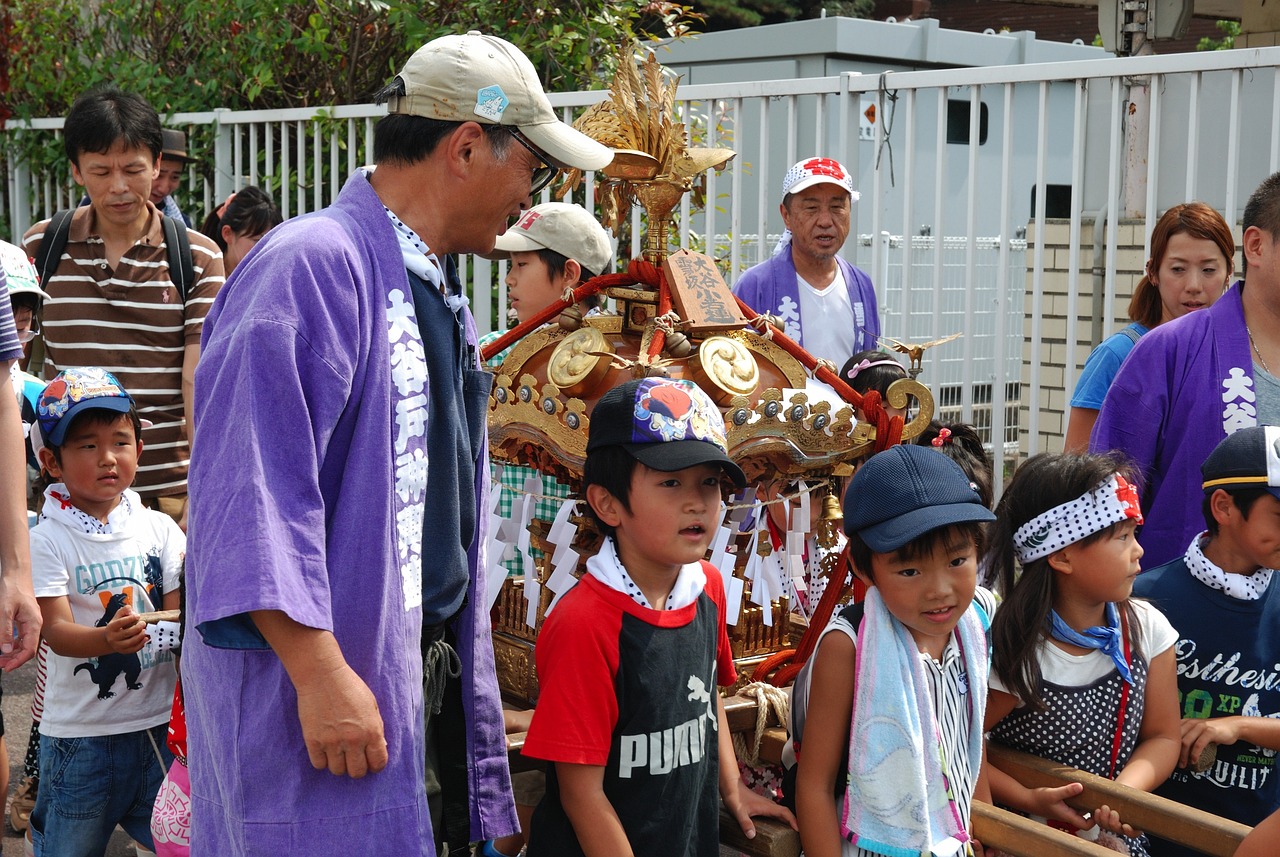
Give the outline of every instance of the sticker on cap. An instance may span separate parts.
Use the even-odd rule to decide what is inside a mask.
[[[520,219],[514,227],[523,231],[529,231],[537,220],[541,217],[541,213],[534,210],[528,210]]]
[[[492,122],[499,122],[510,102],[501,87],[495,84],[480,89],[477,93],[477,101],[473,112],[477,115]]]
[[[841,165],[836,160],[825,158],[813,158],[803,163],[803,169],[814,176],[820,175],[830,177],[843,182],[848,181],[848,176]]]

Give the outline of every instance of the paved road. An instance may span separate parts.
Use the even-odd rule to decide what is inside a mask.
[[[34,663],[29,663],[14,673],[3,675],[3,701],[2,706],[5,732],[4,741],[8,751],[10,786],[11,792],[21,778],[21,770],[31,726],[30,705],[35,676]],[[24,853],[22,836],[12,831],[7,824],[8,815],[6,803],[3,844],[0,853],[3,857],[21,857]],[[106,857],[134,857],[135,853],[128,837],[118,828],[106,853]]]
[[[31,727],[30,705],[35,675],[34,664],[28,664],[14,673],[2,676],[3,700],[2,705],[5,733],[4,742],[8,749],[10,785],[11,792],[21,779],[21,769]],[[0,857],[23,857],[24,853],[22,837],[8,827],[7,803]],[[135,857],[135,852],[127,835],[118,828],[104,857]],[[739,857],[739,852],[722,846],[720,857]]]

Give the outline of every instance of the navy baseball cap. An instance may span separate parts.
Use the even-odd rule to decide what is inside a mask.
[[[944,454],[930,447],[898,445],[872,456],[856,471],[846,491],[844,503],[844,531],[851,536],[855,534],[876,553],[891,553],[930,531],[958,523],[994,521],[995,515],[982,504],[976,488],[958,464]]]
[[[97,367],[68,368],[54,377],[45,388],[40,397],[37,410],[37,418],[44,441],[53,446],[61,446],[73,417],[86,410],[100,409],[127,414],[134,405],[134,400],[112,373]]]
[[[608,391],[599,401],[591,414],[587,452],[606,446],[620,446],[644,465],[654,470],[670,472],[705,463],[719,464],[739,490],[746,487],[746,479],[742,470],[728,455],[723,415],[707,394],[691,381],[660,378],[645,378],[628,382]]]
[[[1255,426],[1238,430],[1219,443],[1201,466],[1203,491],[1210,493],[1219,488],[1228,489],[1262,488],[1280,499],[1280,426]]]

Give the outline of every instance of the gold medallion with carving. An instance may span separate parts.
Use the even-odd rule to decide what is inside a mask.
[[[740,342],[726,336],[711,336],[702,342],[694,359],[695,376],[704,377],[715,389],[710,392],[717,401],[734,396],[748,396],[755,392],[760,383],[760,370],[754,356],[748,348]]]
[[[576,396],[593,387],[597,380],[608,372],[614,349],[600,330],[591,326],[584,326],[565,337],[555,348],[548,362],[548,379],[568,396]]]

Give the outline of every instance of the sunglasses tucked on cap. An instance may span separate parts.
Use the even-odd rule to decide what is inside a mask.
[[[899,445],[872,456],[856,472],[847,489],[844,502],[844,529],[848,535],[857,535],[875,553],[890,553],[933,530],[959,523],[992,521],[996,516],[981,503],[976,488],[961,468],[949,457],[930,447]]]
[[[516,139],[556,169],[600,170],[612,160],[613,151],[559,120],[530,61],[518,48],[501,38],[472,31],[464,35],[450,35],[435,39],[414,52],[399,74],[406,94],[391,97],[388,102],[389,113],[415,115],[437,120],[510,126]]]
[[[37,419],[43,439],[50,445],[59,447],[63,444],[67,430],[76,415],[86,410],[101,409],[126,414],[134,405],[134,400],[112,373],[97,367],[82,367],[63,370],[46,386],[39,399],[37,410]]]
[[[1204,493],[1211,493],[1218,488],[1231,489],[1262,488],[1280,499],[1280,426],[1256,426],[1238,430],[1220,442],[1201,466]]]
[[[691,381],[654,378],[632,380],[610,390],[598,402],[591,415],[587,452],[606,446],[620,446],[649,469],[667,472],[680,470],[702,464],[718,464],[740,490],[746,486],[746,479],[742,470],[728,455],[723,417],[711,398]]]

